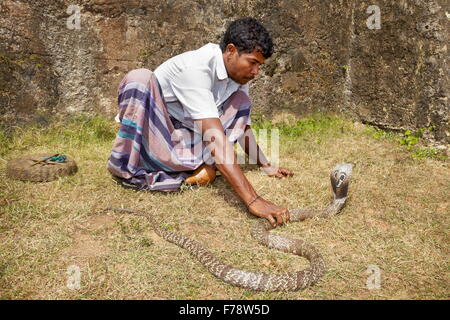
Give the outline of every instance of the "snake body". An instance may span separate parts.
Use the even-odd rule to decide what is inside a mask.
[[[181,234],[160,228],[153,216],[139,211],[124,209],[107,208],[113,210],[136,214],[146,217],[150,222],[154,230],[160,237],[185,249],[196,258],[215,276],[231,285],[258,291],[292,291],[301,290],[317,282],[325,271],[324,259],[318,250],[311,244],[304,240],[271,234],[272,225],[265,219],[261,218],[252,226],[251,235],[262,245],[306,258],[310,261],[310,267],[303,270],[281,274],[251,272],[235,268],[220,261],[200,243]],[[346,201],[353,164],[348,163],[340,163],[331,172],[330,177],[333,193],[333,200],[325,209],[311,209],[301,208],[290,210],[290,222],[302,221],[316,216],[326,218],[339,213]]]

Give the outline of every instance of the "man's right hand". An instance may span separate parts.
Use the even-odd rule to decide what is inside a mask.
[[[278,206],[257,196],[256,192],[248,180],[242,172],[240,167],[237,163],[236,155],[233,147],[229,141],[225,137],[223,126],[219,119],[215,118],[199,119],[196,125],[199,125],[205,142],[210,150],[211,154],[214,158],[216,167],[221,173],[224,178],[228,181],[235,192],[248,206],[250,212],[259,217],[265,218],[275,227],[289,221],[290,216],[287,209]],[[256,200],[252,201],[256,196]]]
[[[267,219],[273,227],[289,222],[290,216],[288,209],[278,206],[260,197],[259,197],[247,207],[253,215]]]

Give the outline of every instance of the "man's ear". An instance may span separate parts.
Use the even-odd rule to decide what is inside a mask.
[[[237,50],[236,46],[234,44],[230,43],[226,46],[226,51],[231,54],[234,54]]]

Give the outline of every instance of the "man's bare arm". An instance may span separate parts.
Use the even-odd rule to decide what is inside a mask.
[[[280,178],[293,176],[293,172],[287,169],[272,166],[267,159],[255,139],[252,128],[248,124],[245,129],[245,133],[239,141],[240,145],[244,150],[247,155],[254,161],[256,161],[257,165],[267,174],[272,177]]]
[[[223,127],[219,119],[215,118],[197,120],[201,127],[201,131],[206,142],[216,163],[217,168],[228,182],[239,197],[247,204],[251,203],[248,210],[254,215],[268,219],[274,226],[279,225],[289,220],[289,214],[286,208],[279,207],[259,197],[253,187],[242,172],[237,162],[233,146],[226,138]]]

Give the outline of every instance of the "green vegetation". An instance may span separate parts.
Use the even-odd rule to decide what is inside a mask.
[[[18,67],[20,68],[36,66],[37,68],[42,67],[42,59],[39,55],[27,53],[23,53],[17,54],[17,53],[13,56],[8,55],[0,53],[0,64],[4,64],[7,65],[11,67]]]
[[[63,145],[67,147],[84,147],[114,139],[117,129],[114,122],[102,117],[89,117],[85,113],[65,119],[59,116],[52,119],[50,125],[45,127],[36,125],[31,125],[23,128],[19,127],[15,127],[8,131],[0,127],[0,156],[4,156],[13,150],[24,150],[31,146],[48,146],[48,148],[57,147]]]
[[[2,156],[8,153],[12,150],[13,146],[10,140],[11,140],[6,133],[6,130],[0,127],[0,156]]]
[[[416,132],[414,132],[414,133],[409,130],[407,130],[405,131],[403,136],[400,140],[399,143],[402,145],[406,146],[406,148],[410,150],[410,149],[418,143],[420,139],[423,135],[424,129],[420,129]]]
[[[266,119],[262,116],[257,117],[252,123],[252,126],[256,132],[261,129],[278,129],[281,136],[285,138],[296,138],[314,135],[318,137],[324,134],[340,134],[345,132],[345,130],[349,128],[350,123],[347,122],[333,115],[321,114],[317,114],[298,120],[291,118],[284,122],[275,124],[270,120]]]
[[[423,144],[423,138],[424,134],[435,129],[436,127],[432,126],[428,128],[421,128],[416,131],[407,130],[403,133],[397,133],[390,131],[386,131],[370,127],[367,128],[366,132],[374,138],[377,139],[385,139],[403,146],[406,150],[410,152],[411,156],[418,159],[427,158],[439,160],[444,161],[448,158],[446,154],[441,152],[437,149],[428,147]]]

